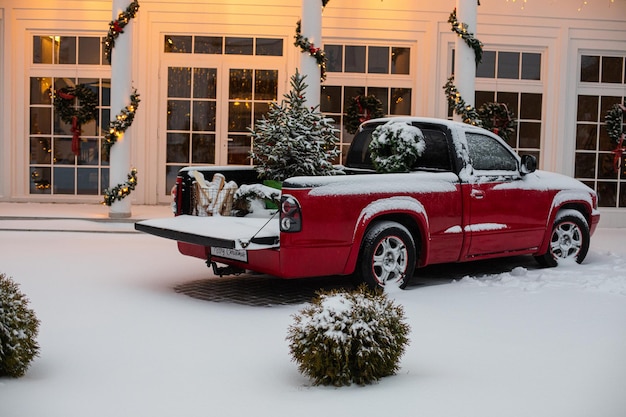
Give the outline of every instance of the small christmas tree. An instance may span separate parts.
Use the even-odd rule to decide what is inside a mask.
[[[338,131],[334,126],[334,120],[323,116],[319,111],[319,106],[312,107],[306,106],[305,90],[307,86],[304,81],[306,77],[297,71],[291,78],[291,90],[280,103],[272,103],[268,114],[256,122],[255,129],[250,129],[253,140],[253,149],[250,156],[256,166],[260,178],[264,179],[281,181],[294,176],[310,176],[331,175],[335,173],[333,162],[340,152],[337,146],[337,135]]]

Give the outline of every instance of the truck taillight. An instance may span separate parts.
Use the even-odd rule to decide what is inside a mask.
[[[300,206],[297,200],[293,197],[289,195],[284,195],[281,197],[280,218],[280,230],[283,232],[299,232],[302,227]]]

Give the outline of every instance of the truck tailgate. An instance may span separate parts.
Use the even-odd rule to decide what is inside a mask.
[[[135,224],[135,229],[147,233],[161,237],[204,246],[251,250],[258,249],[265,249],[279,246],[279,218],[231,217],[225,216],[203,217],[182,215],[175,217],[140,221]]]

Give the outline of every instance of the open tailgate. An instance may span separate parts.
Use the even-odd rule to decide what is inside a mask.
[[[206,217],[183,215],[177,217],[145,220],[135,223],[135,229],[152,235],[198,245],[234,249],[245,249],[249,250],[270,248],[279,246],[279,218],[265,218],[218,216]]]

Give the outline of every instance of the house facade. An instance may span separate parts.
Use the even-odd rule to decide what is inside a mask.
[[[176,173],[183,165],[249,165],[250,136],[248,130],[289,88],[289,78],[300,64],[302,50],[294,45],[297,21],[302,19],[303,0],[174,0],[170,1],[142,0],[132,28],[132,81],[141,99],[132,128],[131,161],[138,172],[139,184],[131,196],[133,204],[167,204]],[[626,0],[483,0],[478,8],[476,37],[485,45],[483,59],[476,71],[474,104],[503,101],[519,120],[516,132],[508,141],[518,152],[537,155],[540,168],[563,173],[579,179],[598,191],[604,226],[626,226],[626,161],[618,159],[617,143],[608,136],[604,117],[614,104],[623,104],[626,96]],[[102,148],[103,136],[118,110],[110,108],[111,66],[105,58],[103,44],[112,16],[112,2],[93,0],[0,0],[0,197],[1,201],[98,203],[108,185],[109,160]],[[320,109],[339,123],[341,146],[345,154],[353,136],[345,128],[348,110],[357,96],[376,95],[386,115],[414,115],[451,118],[443,88],[454,69],[455,36],[448,21],[456,1],[392,0],[329,0],[322,13],[322,40],[315,42],[328,56],[327,75],[320,89]],[[81,84],[87,86],[97,97],[96,117],[81,126],[80,151],[72,150],[72,125],[62,121],[54,107],[53,91]]]

